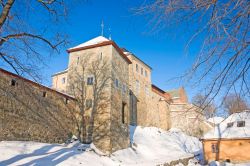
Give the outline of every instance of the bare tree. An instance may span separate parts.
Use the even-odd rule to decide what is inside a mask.
[[[193,86],[202,85],[202,89],[206,92],[205,96],[208,104],[218,96],[225,96],[229,93],[233,92],[239,94],[240,96],[249,98],[250,94],[250,78],[249,74],[250,62],[250,54],[249,39],[250,21],[249,16],[250,4],[248,0],[229,0],[225,1],[211,0],[156,0],[152,1],[146,1],[136,12],[140,14],[146,14],[151,17],[150,22],[154,25],[154,29],[160,29],[173,26],[176,30],[177,27],[185,27],[185,31],[190,25],[191,29],[187,32],[192,33],[190,40],[187,43],[186,48],[190,48],[192,45],[200,49],[192,68],[180,78],[187,78],[188,82],[192,81]]]
[[[102,59],[98,58],[91,59],[90,56],[84,55],[79,62],[79,65],[72,67],[71,70],[72,74],[69,79],[71,82],[68,87],[68,91],[76,98],[76,102],[77,106],[80,111],[78,116],[77,126],[78,136],[80,140],[86,143],[89,143],[93,141],[92,137],[94,125],[95,117],[97,113],[103,110],[107,107],[108,95],[107,87],[109,86],[109,81],[111,80],[110,71],[110,66],[107,59],[103,58]]]
[[[48,55],[54,52],[59,52],[59,46],[63,46],[66,42],[66,37],[65,32],[61,31],[58,25],[60,23],[62,24],[66,17],[67,13],[67,7],[73,2],[69,2],[62,0],[26,0],[22,1],[12,0],[1,0],[0,3],[1,12],[0,13],[0,61],[1,65],[6,67],[11,68],[19,75],[25,75],[30,77],[37,81],[38,81],[40,77],[38,72],[35,72],[43,67],[44,67],[46,60],[49,56]]]
[[[223,103],[225,112],[229,115],[230,115],[237,112],[241,112],[246,110],[250,108],[249,107],[246,101],[241,97],[235,94],[231,94],[229,95],[225,98]]]
[[[206,96],[201,94],[199,94],[195,95],[192,99],[192,103],[200,108],[201,108],[202,112],[205,116],[207,119],[213,117],[214,117],[214,116],[216,112],[216,107],[214,103],[206,103]]]

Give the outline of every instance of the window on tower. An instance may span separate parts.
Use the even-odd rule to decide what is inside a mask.
[[[87,78],[87,85],[93,85],[94,78],[95,77],[91,76]]]
[[[139,68],[137,63],[136,66],[136,71],[139,72]]]

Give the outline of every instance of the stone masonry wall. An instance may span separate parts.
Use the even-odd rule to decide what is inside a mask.
[[[72,100],[68,99],[66,105],[66,97],[54,92],[50,91],[46,88],[36,86],[33,84],[17,77],[11,76],[4,73],[0,71],[0,136],[0,140],[11,140],[34,141],[44,142],[51,143],[61,143],[67,140],[70,135],[74,134],[74,123],[72,117],[73,106],[74,104]],[[15,86],[11,86],[11,81],[13,78],[16,82]]]

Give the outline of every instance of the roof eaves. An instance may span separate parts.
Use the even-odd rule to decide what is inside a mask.
[[[60,72],[58,72],[52,75],[52,77],[55,76],[69,72],[68,71],[68,69],[65,70]]]
[[[103,46],[112,45],[113,45],[114,49],[115,47],[116,49],[120,55],[124,58],[127,63],[132,64],[132,63],[123,52],[119,46],[113,41],[105,41],[97,44],[81,47],[68,49],[67,51],[68,53],[84,50],[94,48]]]

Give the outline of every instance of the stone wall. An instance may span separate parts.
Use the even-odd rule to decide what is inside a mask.
[[[148,100],[148,106],[146,110],[148,110],[143,114],[146,114],[146,116],[143,123],[144,126],[152,126],[157,127],[162,129],[167,130],[170,128],[170,118],[169,105],[166,101],[164,97],[153,91],[151,91],[150,94],[150,96]]]
[[[129,140],[129,110],[130,106],[129,95],[129,65],[119,54],[115,48],[112,48],[112,71],[111,96],[111,138],[112,152],[113,152],[120,149],[128,148],[130,143]],[[117,84],[117,79],[118,81],[118,87]]]
[[[190,135],[197,136],[201,136],[209,130],[211,129],[211,126],[205,122],[205,118],[203,115],[201,109],[193,105],[188,103],[178,104],[172,104],[174,103],[170,104],[170,119],[171,127],[174,128],[178,128]]]
[[[105,153],[109,153],[121,149],[129,147],[129,141],[128,118],[129,114],[128,110],[129,106],[129,88],[128,83],[129,79],[128,72],[128,62],[124,60],[120,53],[114,45],[110,43],[110,45],[101,46],[80,50],[74,52],[70,52],[69,58],[68,73],[68,77],[69,79],[67,87],[67,92],[73,95],[70,89],[71,86],[77,83],[76,76],[77,72],[80,76],[85,76],[85,83],[87,82],[86,78],[89,76],[93,76],[94,80],[101,79],[108,79],[104,89],[101,93],[102,93],[101,101],[99,101],[97,111],[94,116],[94,126],[87,126],[87,128],[93,127],[93,142],[97,148],[101,149]],[[95,77],[94,73],[91,70],[94,61],[95,65],[99,64],[103,64],[104,62],[108,65],[108,69],[105,72],[106,75],[105,78],[100,75],[103,75],[99,73],[99,78]],[[88,85],[90,86],[86,86],[86,97],[94,101],[93,85]],[[122,114],[123,103],[124,105],[124,124],[122,121]],[[118,87],[116,87],[116,78],[118,81]],[[85,67],[84,73],[82,67]],[[91,112],[92,108],[91,109],[87,112]],[[86,116],[87,119],[91,117]]]
[[[5,71],[0,70],[0,130],[0,140],[17,140],[34,141],[54,143],[61,143],[67,140],[70,135],[74,134],[75,129],[74,126],[74,119],[72,116],[74,109],[74,103],[71,97],[64,95],[35,83],[28,80],[28,81]]]

